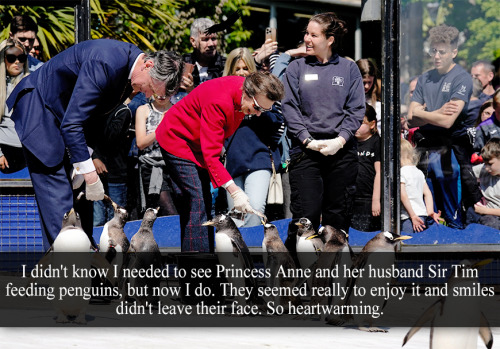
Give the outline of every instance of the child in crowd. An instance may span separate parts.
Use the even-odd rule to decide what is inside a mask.
[[[469,208],[467,215],[467,223],[477,223],[491,227],[500,230],[500,138],[491,138],[482,149],[481,153],[484,163],[473,167],[474,173],[478,179],[483,197],[480,201],[475,204],[473,208]]]
[[[426,182],[423,172],[419,170],[416,166],[418,162],[418,156],[413,146],[406,139],[401,139],[401,201],[403,206],[401,209],[401,232],[408,233],[421,232],[425,230],[428,226],[434,222],[438,223],[439,213],[434,213],[434,206],[432,194]]]
[[[141,204],[143,213],[146,208],[155,207],[161,207],[158,216],[176,215],[177,211],[173,201],[172,194],[173,191],[170,177],[167,170],[161,153],[159,144],[156,140],[155,131],[162,119],[165,113],[172,105],[167,96],[162,96],[154,95],[152,100],[137,109],[135,127],[137,146],[141,151],[139,159],[140,165]]]
[[[381,208],[380,197],[380,137],[377,131],[377,116],[374,108],[366,102],[366,110],[363,122],[355,134],[358,142],[358,149],[357,149],[359,164],[356,185],[356,192],[354,200],[353,216],[351,227],[357,230],[364,231],[375,231],[380,230],[380,212]]]

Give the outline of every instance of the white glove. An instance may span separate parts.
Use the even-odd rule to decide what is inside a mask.
[[[74,190],[80,188],[84,181],[84,176],[81,174],[77,174],[77,173],[76,169],[73,169],[71,177],[72,181],[72,186]]]
[[[248,196],[240,189],[238,189],[238,190],[230,194],[232,199],[233,199],[235,209],[243,213],[249,213],[254,212],[254,209],[251,207]]]
[[[87,183],[85,193],[86,191],[86,199],[92,201],[98,201],[103,199],[104,197],[104,190],[103,185],[99,177],[98,176],[98,180],[94,183],[92,184],[88,184]]]
[[[316,151],[319,151],[325,146],[321,144],[320,141],[316,140],[312,140],[306,147],[308,149]]]
[[[323,146],[320,150],[321,153],[326,156],[336,154],[339,150],[343,148],[343,143],[340,138],[341,137],[337,137],[333,139],[324,140],[320,140],[319,143]]]

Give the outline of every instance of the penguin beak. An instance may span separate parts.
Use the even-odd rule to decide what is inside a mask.
[[[73,208],[69,211],[68,216],[70,216],[75,213],[74,208]]]
[[[472,268],[480,268],[486,265],[491,263],[492,261],[493,263],[493,259],[489,258],[491,259],[486,259],[478,262],[472,265]]]
[[[202,223],[202,226],[214,226],[215,224],[215,222],[213,221],[208,221],[204,223]]]
[[[303,224],[299,222],[297,222],[294,224],[300,227],[303,227]]]
[[[305,240],[309,240],[315,238],[319,236],[320,235],[316,234],[311,236],[306,238]]]
[[[403,235],[405,236],[400,236],[395,238],[395,240],[404,241],[402,240],[407,240],[412,238],[411,236]]]

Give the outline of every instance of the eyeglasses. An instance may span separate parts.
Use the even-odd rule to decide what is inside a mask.
[[[431,57],[434,57],[436,54],[437,53],[441,58],[444,54],[445,56],[448,52],[449,51],[442,50],[438,50],[434,48],[428,51],[428,55]]]
[[[30,45],[32,45],[33,44],[35,40],[34,38],[18,37],[19,38],[15,38],[19,41],[23,43],[27,41],[29,41]]]
[[[272,110],[272,107],[267,109],[260,106],[257,102],[255,98],[256,97],[252,97],[253,101],[253,107],[256,111],[263,112],[267,112]]]
[[[18,55],[10,54],[5,55],[5,59],[6,59],[8,63],[15,63],[17,59],[21,63],[25,63],[27,59],[27,55],[23,53],[23,54]]]

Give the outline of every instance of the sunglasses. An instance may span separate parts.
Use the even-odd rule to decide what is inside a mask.
[[[18,37],[17,40],[23,43],[27,41],[29,41],[30,44],[32,44],[36,41],[35,40],[34,38]]]
[[[17,59],[20,63],[25,63],[27,59],[27,55],[23,53],[23,54],[18,55],[10,54],[5,55],[5,59],[6,59],[8,63],[15,63]]]
[[[261,107],[257,102],[255,98],[256,97],[252,97],[253,101],[253,107],[256,111],[263,112],[267,112],[272,110],[272,107],[268,109]]]
[[[434,48],[435,49],[431,49],[428,51],[428,55],[431,57],[433,57],[437,54],[436,53],[441,57],[446,54],[448,53],[448,51],[442,50],[438,50]]]

